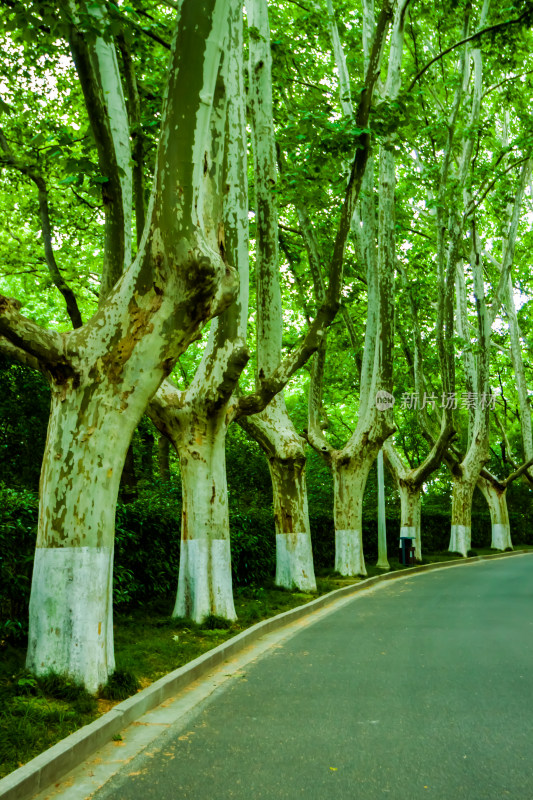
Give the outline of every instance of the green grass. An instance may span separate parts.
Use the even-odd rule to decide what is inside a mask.
[[[58,741],[94,719],[98,713],[97,700],[75,684],[55,675],[38,679],[24,671],[24,652],[9,646],[3,649],[0,671],[0,778]]]
[[[234,623],[212,616],[199,625],[188,619],[170,619],[173,600],[115,615],[115,652],[117,667],[107,686],[102,689],[98,698],[93,697],[71,682],[58,676],[35,678],[24,669],[25,649],[6,645],[0,649],[0,778],[4,776],[109,709],[114,703],[126,698],[173,670],[187,663],[257,622],[310,601],[318,595],[270,588],[238,589],[234,598],[238,621]],[[344,583],[331,576],[319,580],[318,594],[331,591]]]

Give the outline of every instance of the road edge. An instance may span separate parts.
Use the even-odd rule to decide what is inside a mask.
[[[420,565],[371,577],[357,583],[342,587],[307,603],[260,622],[228,640],[183,666],[171,672],[131,697],[115,706],[96,720],[78,730],[0,780],[0,800],[27,800],[58,781],[68,772],[79,765],[99,748],[111,740],[118,732],[222,663],[235,655],[267,633],[277,630],[337,601],[366,590],[380,583],[438,569],[476,563],[481,561],[527,554],[533,554],[533,550],[517,550],[510,552],[498,553]]]

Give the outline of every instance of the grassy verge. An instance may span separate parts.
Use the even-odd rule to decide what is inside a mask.
[[[5,644],[0,650],[0,779],[38,754],[107,711],[118,702],[258,622],[308,602],[318,596],[359,580],[341,578],[331,571],[317,575],[317,594],[311,594],[281,590],[274,587],[236,590],[235,602],[238,619],[234,624],[211,616],[201,626],[187,620],[169,618],[171,602],[115,613],[115,650],[117,669],[110,682],[96,699],[68,680],[55,676],[36,678],[24,670],[25,650]],[[423,563],[446,561],[457,557],[445,552],[424,555]],[[367,565],[369,577],[383,573],[374,566]],[[391,571],[403,569],[397,560],[390,559]],[[478,549],[475,553],[481,555],[495,552],[489,549]]]
[[[189,620],[169,618],[172,602],[115,613],[115,653],[118,669],[96,699],[71,682],[59,677],[37,678],[24,670],[25,648],[4,645],[0,650],[0,779],[54,744],[107,711],[117,703],[171,671],[185,664],[257,622],[310,601],[318,595],[324,594],[358,579],[345,580],[326,575],[317,579],[318,592],[314,594],[284,591],[273,587],[238,590],[234,600],[239,621],[231,623],[212,617],[199,626]]]

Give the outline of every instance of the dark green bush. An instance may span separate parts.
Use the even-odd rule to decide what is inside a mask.
[[[114,602],[120,606],[127,606],[133,602],[140,603],[171,595],[176,590],[179,566],[179,551],[181,516],[181,491],[167,484],[156,490],[145,490],[134,502],[117,505],[114,572]]]
[[[234,586],[245,586],[262,584],[272,580],[275,574],[275,537],[273,512],[271,508],[249,510],[247,513],[232,513],[230,518],[232,571]]]
[[[36,493],[24,489],[16,490],[8,488],[0,482],[0,642],[8,640],[16,642],[23,642],[27,635],[27,611],[29,600],[38,515],[38,501]]]
[[[335,536],[332,515],[326,513],[322,514],[316,513],[310,513],[310,525],[313,555],[315,570],[318,572],[322,570],[332,568],[334,564],[335,554]]]
[[[41,466],[45,443],[50,401],[50,390],[44,377],[39,373],[17,363],[11,362],[0,355],[0,482],[34,489],[38,488]]]

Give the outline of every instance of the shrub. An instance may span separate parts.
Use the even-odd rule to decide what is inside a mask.
[[[180,490],[166,484],[157,490],[145,489],[134,502],[125,504],[119,503],[117,507],[116,524],[114,576],[114,600],[117,605],[124,607],[132,603],[142,603],[171,594],[176,590],[179,566],[180,521],[181,514]]]
[[[27,619],[38,515],[38,502],[36,493],[23,489],[13,490],[0,483],[0,642],[8,640],[22,643],[27,635]]]
[[[249,510],[245,513],[232,513],[230,517],[231,549],[233,581],[236,586],[245,586],[261,584],[271,581],[275,573],[275,540],[273,512],[271,508]]]

